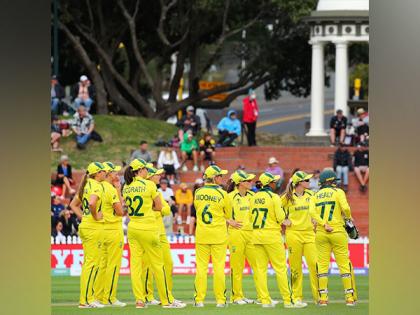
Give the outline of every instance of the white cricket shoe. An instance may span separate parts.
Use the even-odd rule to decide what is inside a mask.
[[[173,303],[166,305],[163,306],[163,308],[185,308],[186,306],[186,304],[181,302],[181,303],[173,301]]]
[[[204,303],[202,302],[197,302],[199,303],[194,303],[193,306],[196,307],[200,308],[204,307]]]
[[[296,301],[295,301],[293,305],[294,305],[294,308],[303,308],[307,307],[308,304],[299,300],[298,300]]]
[[[93,305],[95,308],[103,308],[106,306],[98,301],[95,301],[89,304]]]
[[[235,301],[232,303],[238,305],[242,305],[249,304],[243,299]]]
[[[148,301],[147,300],[146,305],[157,306],[155,305],[160,305],[161,303],[161,302],[155,299],[154,299],[150,301]]]
[[[123,302],[122,302],[118,300],[114,301],[113,303],[109,304],[109,306],[116,307],[124,307],[128,304]]]
[[[265,308],[274,308],[275,306],[275,304],[273,303],[269,303],[271,304],[262,304],[262,307]]]
[[[243,302],[244,301],[248,304],[254,304],[254,300],[246,298],[243,298]]]
[[[78,308],[81,309],[96,308],[94,305],[90,304],[79,304]]]
[[[219,303],[215,306],[218,308],[223,308],[228,307],[228,304],[226,303]]]
[[[356,301],[352,300],[347,300],[346,302],[346,306],[348,306],[352,307],[356,306]]]

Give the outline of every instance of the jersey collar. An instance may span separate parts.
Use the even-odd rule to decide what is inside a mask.
[[[259,190],[262,191],[268,191],[273,192],[272,188],[268,186],[266,186],[261,189]]]

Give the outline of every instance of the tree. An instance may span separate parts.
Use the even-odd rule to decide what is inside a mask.
[[[99,113],[107,113],[107,98],[123,113],[164,119],[189,105],[206,108],[225,108],[237,97],[247,93],[249,89],[264,85],[267,98],[279,98],[281,90],[286,90],[297,96],[308,96],[310,88],[310,52],[307,26],[300,22],[300,18],[309,14],[317,2],[313,0],[163,0],[156,1],[135,0],[62,0],[60,7],[60,29],[90,76],[97,89],[97,108]],[[199,84],[214,63],[221,62],[222,52],[228,43],[233,48],[238,60],[245,59],[246,68],[241,68],[238,61],[238,80],[209,90],[200,90]],[[177,101],[178,87],[183,76],[187,76],[189,97]],[[214,101],[208,98],[221,93],[228,95],[221,101]],[[176,64],[171,78],[172,56],[176,56]],[[168,100],[162,97],[165,83],[169,94]],[[246,39],[241,37],[245,29]],[[185,68],[187,63],[189,67],[188,73]]]

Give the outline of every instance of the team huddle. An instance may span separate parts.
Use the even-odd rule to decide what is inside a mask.
[[[194,307],[203,307],[207,290],[207,279],[210,257],[214,276],[214,293],[217,307],[228,306],[224,273],[227,249],[230,253],[231,291],[229,302],[240,305],[256,303],[266,307],[274,307],[278,302],[271,298],[267,285],[267,275],[269,262],[275,272],[277,283],[285,308],[303,308],[308,305],[303,300],[303,283],[302,260],[304,256],[308,267],[313,302],[320,306],[328,306],[328,277],[331,253],[333,253],[341,275],[346,305],[353,307],[358,299],[353,270],[348,251],[348,237],[357,238],[359,234],[352,221],[351,212],[344,191],[336,187],[336,174],[331,170],[324,170],[320,176],[320,190],[315,193],[309,190],[309,180],[313,175],[300,171],[293,174],[284,194],[280,196],[274,192],[279,176],[266,172],[258,176],[263,188],[254,193],[251,189],[255,175],[239,170],[232,173],[225,191],[224,177],[228,172],[213,164],[205,170],[203,177],[205,185],[195,191],[194,198],[197,219],[196,236],[196,273],[194,285]],[[82,221],[79,227],[84,253],[84,260],[80,281],[80,295],[79,308],[101,308],[107,306],[123,307],[127,305],[117,299],[117,286],[124,242],[121,220],[126,211],[130,218],[127,234],[130,251],[130,269],[132,288],[137,308],[161,304],[163,308],[182,308],[187,305],[173,297],[172,268],[172,258],[162,218],[171,214],[170,207],[156,188],[163,171],[140,159],[134,159],[124,171],[124,184],[121,188],[118,172],[122,169],[110,162],[94,162],[89,165],[77,193],[70,206]],[[246,259],[252,268],[257,300],[252,300],[244,296],[241,282]],[[160,302],[153,297],[153,279],[159,295]],[[287,269],[286,250],[289,258],[290,276]],[[285,230],[285,240],[282,236],[282,225]]]

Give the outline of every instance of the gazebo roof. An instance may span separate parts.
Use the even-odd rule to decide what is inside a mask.
[[[311,12],[310,16],[304,19],[308,22],[322,23],[323,22],[332,22],[334,23],[350,21],[355,22],[369,22],[369,0],[319,0],[316,10]]]
[[[369,11],[369,0],[319,0],[316,10],[317,11]]]

